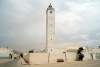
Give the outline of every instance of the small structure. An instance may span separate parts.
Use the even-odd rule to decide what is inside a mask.
[[[9,58],[10,53],[11,54],[15,54],[13,52],[13,49],[6,47],[8,48],[2,47],[0,45],[0,58]],[[13,59],[13,56],[12,57]]]
[[[22,52],[18,51],[12,49],[7,47],[8,48],[2,47],[0,47],[0,58],[8,58],[12,59],[20,56],[20,54],[24,54]]]

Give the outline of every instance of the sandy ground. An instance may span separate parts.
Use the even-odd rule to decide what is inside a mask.
[[[21,59],[15,59],[17,60],[13,60],[0,64],[0,67],[100,67],[100,60],[94,60],[92,61],[93,60],[89,61],[80,61],[68,62],[60,63],[48,64],[34,65],[21,65],[20,60]]]
[[[10,59],[0,59],[0,64],[10,61],[12,60]]]

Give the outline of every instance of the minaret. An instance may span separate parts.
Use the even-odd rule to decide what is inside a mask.
[[[55,51],[55,10],[56,9],[52,8],[51,4],[50,4],[46,11],[46,52],[49,53],[54,53]]]

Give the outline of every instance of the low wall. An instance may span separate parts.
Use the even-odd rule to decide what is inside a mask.
[[[30,58],[29,63],[32,64],[41,64],[48,63],[48,53],[30,53]]]
[[[28,64],[30,60],[30,53],[27,53],[27,54],[23,56],[24,59]]]
[[[28,54],[24,56],[25,61],[26,61],[31,64],[39,64],[52,63],[57,63],[57,59],[63,59],[65,63],[66,62],[75,61],[77,60],[77,53],[73,52],[68,52],[64,53],[28,53]],[[83,60],[88,60],[89,58],[89,53],[83,52],[85,53],[83,53],[85,57],[84,56]]]
[[[92,60],[89,53],[85,52],[84,53],[83,52],[84,56],[83,60]]]
[[[66,61],[66,59],[65,54],[61,53],[63,54],[58,53],[60,54],[48,53],[28,53],[28,54],[24,56],[25,61],[26,61],[31,64],[39,64],[52,63],[57,63],[57,59],[63,59],[65,63]]]
[[[67,52],[66,54],[67,58],[67,62],[72,61],[77,61],[78,60],[78,56],[77,53],[73,52]],[[93,60],[90,58],[90,54],[86,52],[81,53],[85,55],[84,56],[83,60]]]
[[[63,59],[65,63],[66,61],[66,57],[64,56],[67,56],[63,53],[50,53],[52,54],[48,54],[50,55],[49,58],[49,63],[57,63],[57,59]]]
[[[66,53],[67,57],[67,62],[73,61],[77,60],[77,53],[72,52],[68,52]]]

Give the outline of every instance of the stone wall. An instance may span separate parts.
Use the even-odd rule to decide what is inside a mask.
[[[66,58],[64,53],[59,54],[61,53],[57,54],[53,53],[29,53],[25,55],[24,56],[25,61],[29,62],[31,64],[39,64],[52,63],[57,63],[57,59],[63,59],[64,61],[65,62],[66,62]]]
[[[31,64],[39,64],[52,63],[57,63],[57,59],[63,59],[65,63],[66,62],[69,62],[78,60],[77,59],[77,52],[73,52],[75,51],[71,52],[67,52],[63,53],[64,52],[58,53],[28,53],[28,54],[24,56],[25,61],[29,62]],[[90,53],[83,52],[83,53],[85,56],[83,60],[88,60],[89,59],[89,55],[88,54]]]
[[[31,64],[41,64],[48,63],[48,53],[30,53],[30,57],[29,62]]]
[[[57,52],[55,53],[29,53],[24,56],[24,59],[31,64],[39,64],[52,63],[57,63],[57,59],[63,59],[65,63],[66,62],[69,62],[78,60],[77,50],[79,49],[66,49],[68,50],[62,49],[57,49]],[[95,60],[100,59],[100,56],[99,49],[94,50],[90,52],[88,49],[84,49],[86,50],[83,50],[82,54],[83,52],[84,56],[83,60]]]
[[[72,52],[68,52],[66,53],[67,57],[67,62],[73,61],[77,60],[77,53]]]
[[[65,63],[66,61],[66,57],[64,56],[67,56],[63,53],[52,53],[50,54],[49,55],[49,63],[57,63],[57,59],[63,59]]]
[[[29,63],[30,59],[30,53],[28,53],[23,56],[23,57],[26,62]]]
[[[52,63],[57,63],[57,59],[63,59],[65,63],[66,62],[69,62],[78,60],[77,59],[77,53],[75,52],[67,52],[65,53],[28,53],[28,54],[24,56],[25,61],[29,62],[31,64],[39,64]],[[85,60],[89,60],[90,58],[90,57],[89,53],[84,52],[83,54],[86,56],[82,59]]]

